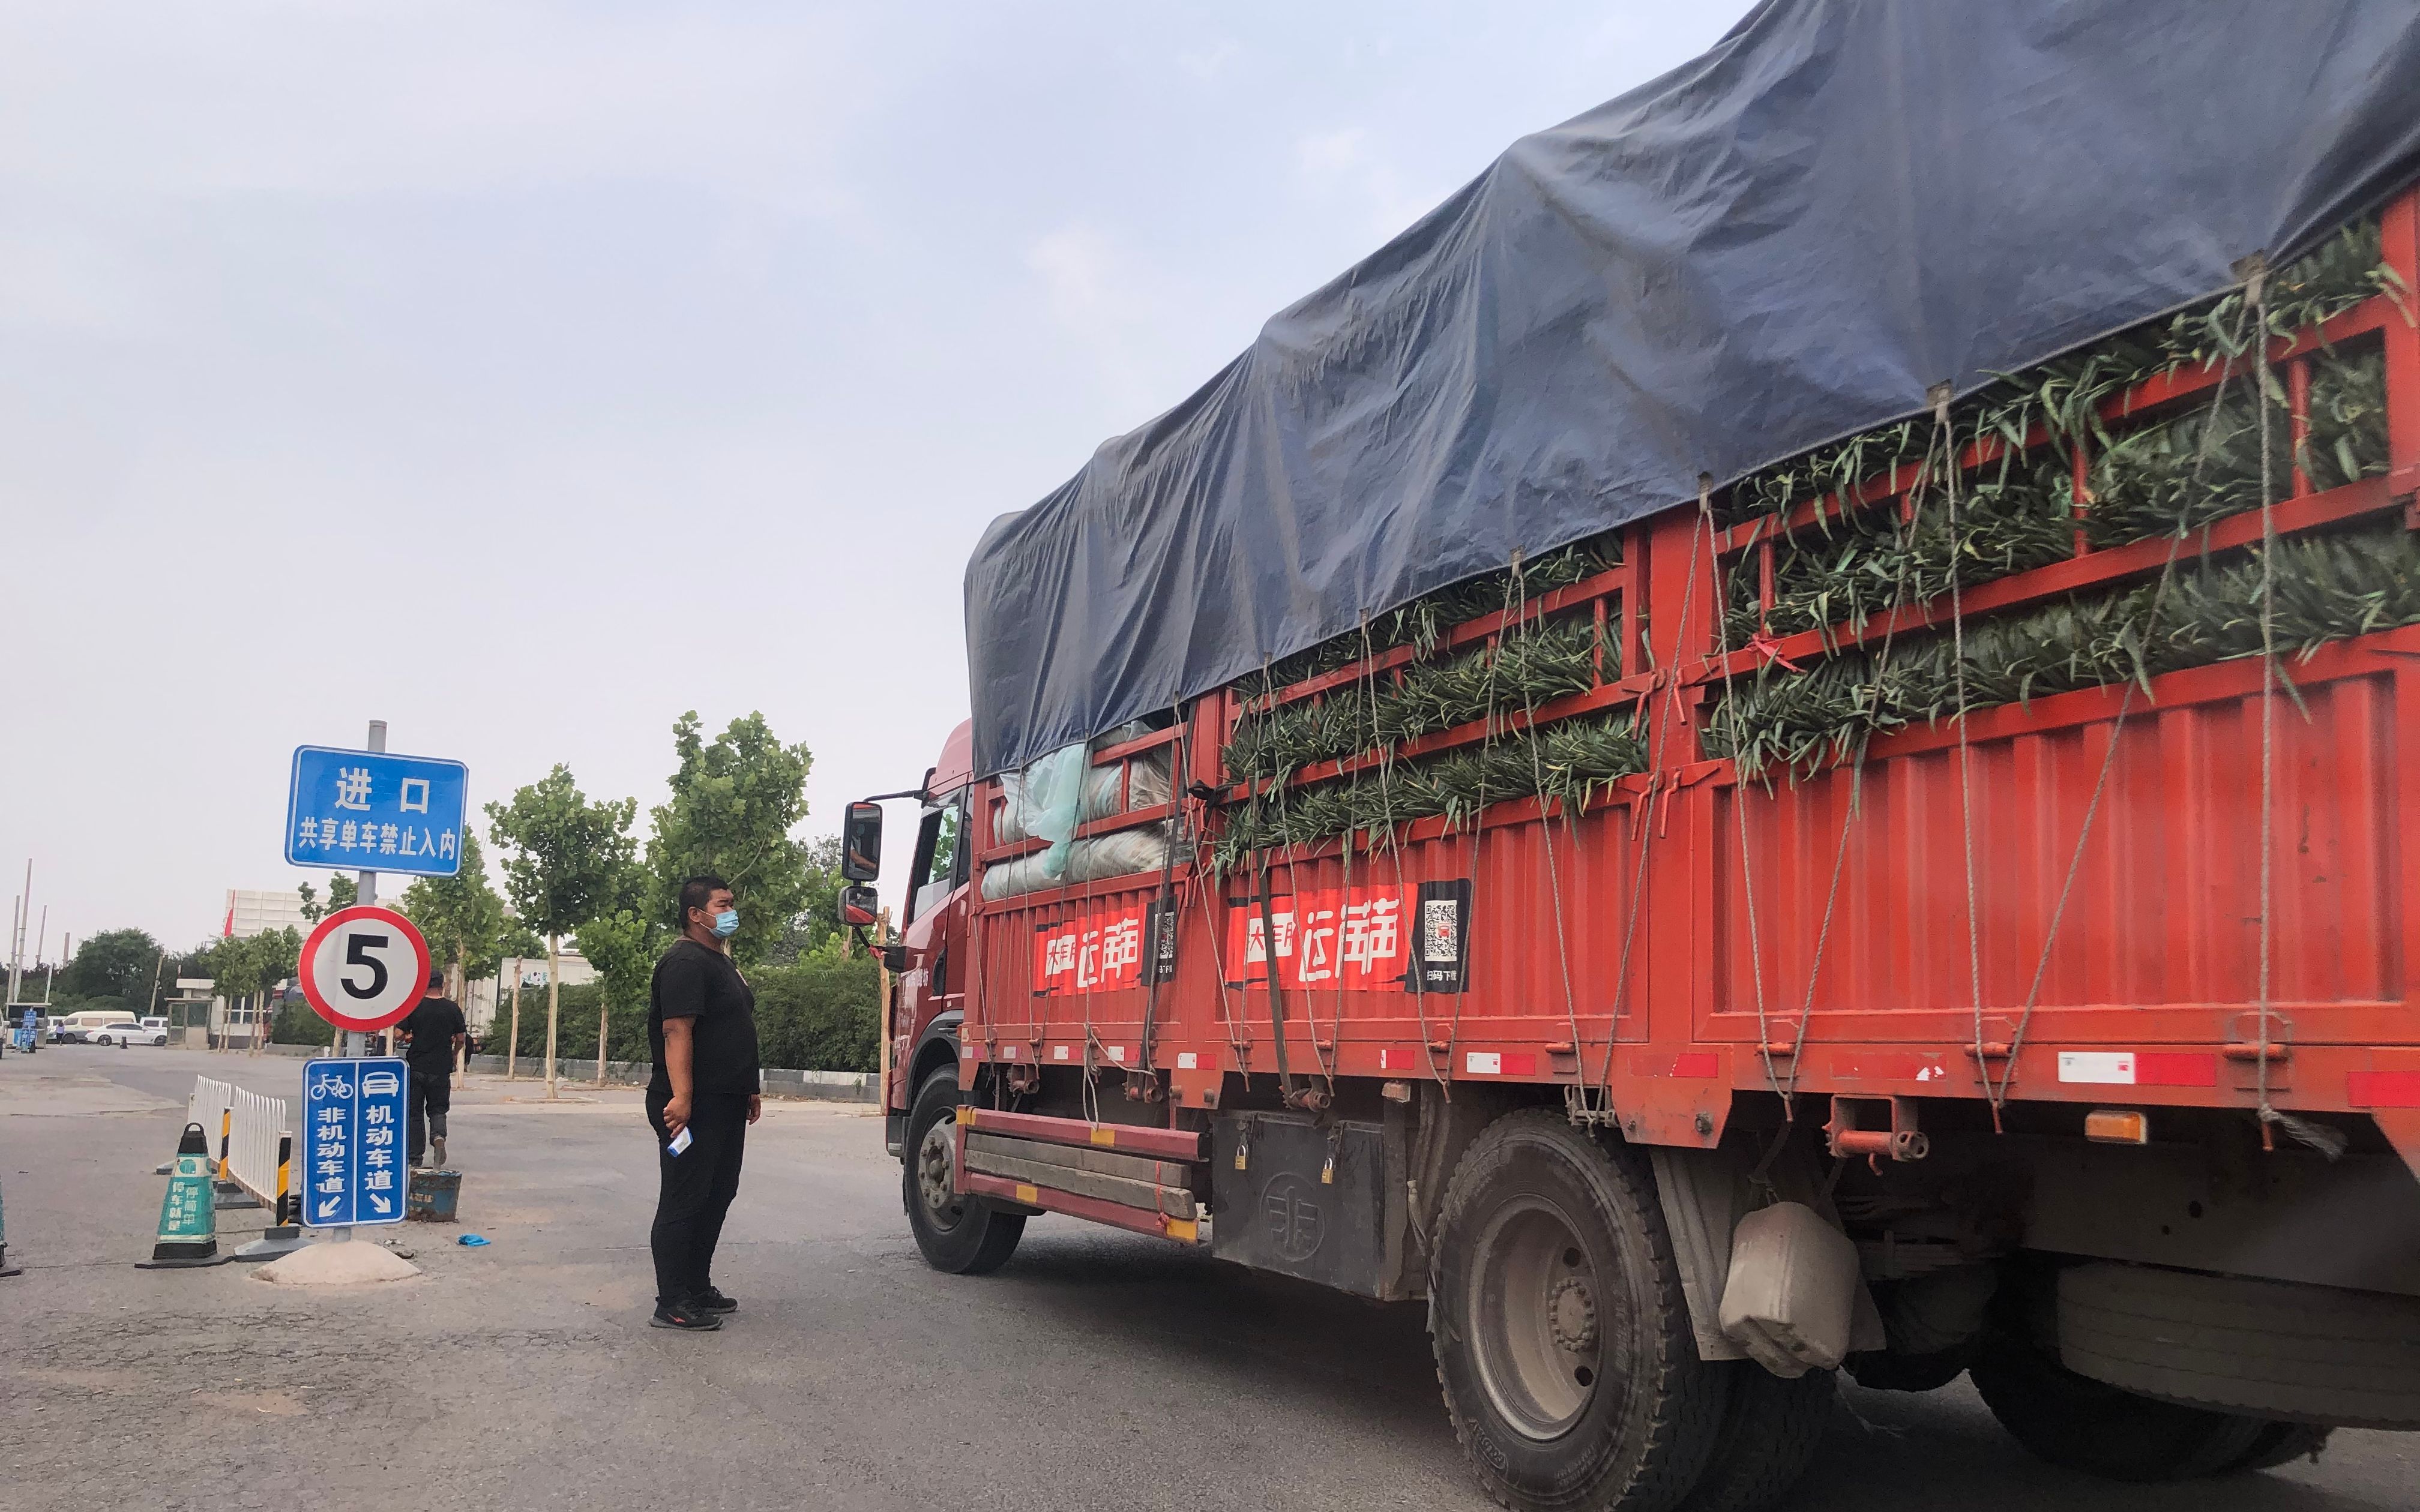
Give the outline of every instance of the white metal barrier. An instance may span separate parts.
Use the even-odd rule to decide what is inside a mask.
[[[291,1144],[287,1103],[282,1099],[266,1097],[241,1088],[234,1089],[231,1126],[226,1165],[228,1176],[263,1201],[281,1203],[287,1193],[287,1168]]]
[[[198,1075],[188,1103],[188,1123],[202,1126],[214,1161],[222,1153],[221,1139],[228,1129],[228,1118],[234,1103],[236,1089],[231,1084]]]
[[[290,1114],[285,1099],[266,1097],[220,1080],[198,1076],[188,1104],[188,1122],[200,1124],[210,1143],[218,1180],[236,1182],[265,1203],[275,1203],[282,1223],[289,1189],[287,1173],[291,1149]]]

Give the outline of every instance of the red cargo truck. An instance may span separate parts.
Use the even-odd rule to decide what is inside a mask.
[[[1735,1508],[1771,1502],[1807,1462],[1842,1366],[1867,1386],[1931,1390],[1968,1371],[1997,1417],[2040,1455],[2099,1474],[2154,1480],[2268,1465],[2319,1448],[2334,1426],[2420,1427],[2420,607],[2397,596],[2420,483],[2420,214],[2408,192],[2383,208],[2369,293],[2301,326],[2259,285],[2226,306],[2274,333],[2095,393],[2083,419],[1962,427],[1944,396],[1909,450],[1761,508],[1740,482],[1637,519],[1544,567],[1521,560],[1409,630],[1357,632],[998,775],[981,769],[963,725],[913,792],[921,812],[886,1023],[888,1130],[909,1226],[931,1264],[968,1274],[1000,1267],[1040,1212],[1110,1225],[1376,1300],[1426,1299],[1447,1410],[1484,1487],[1509,1505]],[[2251,502],[2115,541],[2095,470],[2181,416],[2207,428],[2265,373],[2277,425]],[[1832,557],[1986,512],[2013,466],[2060,490],[2050,548],[1842,611],[1783,612]],[[2043,625],[2085,646],[2098,604],[2202,603],[2253,584],[2237,606],[2096,674],[2008,672],[1986,658]],[[1851,695],[1827,744],[1805,705],[1866,687],[1923,653],[1949,671],[1954,707],[1885,720]],[[2348,557],[2387,574],[2354,619],[2281,640],[2282,608]],[[2374,457],[2319,458],[2312,439],[2343,420],[2339,378],[2375,372]],[[851,807],[850,873],[871,882],[883,810]]]

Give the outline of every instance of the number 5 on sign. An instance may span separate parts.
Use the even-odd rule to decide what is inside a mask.
[[[341,1029],[364,1033],[384,1028],[407,1015],[419,999],[431,964],[426,941],[408,918],[392,909],[362,904],[334,912],[321,920],[302,946],[298,971],[305,998],[319,1016]]]

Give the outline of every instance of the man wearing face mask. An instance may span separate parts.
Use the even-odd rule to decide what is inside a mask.
[[[713,1286],[709,1271],[726,1212],[737,1190],[746,1128],[762,1115],[753,995],[732,962],[726,942],[739,925],[733,891],[721,877],[701,874],[683,883],[678,899],[683,933],[655,968],[650,995],[649,1035],[654,1068],[644,1104],[658,1139],[661,1184],[651,1241],[659,1295],[651,1326],[688,1331],[717,1330],[738,1304]]]

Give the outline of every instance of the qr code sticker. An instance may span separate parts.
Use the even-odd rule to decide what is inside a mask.
[[[1422,960],[1432,964],[1452,964],[1459,960],[1459,901],[1451,898],[1434,898],[1421,901]]]

